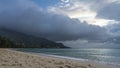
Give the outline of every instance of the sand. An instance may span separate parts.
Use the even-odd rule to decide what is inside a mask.
[[[113,68],[108,65],[101,64],[97,64],[89,62],[75,61],[76,60],[65,59],[53,57],[42,55],[36,55],[23,52],[16,51],[8,49],[0,49],[0,68]]]

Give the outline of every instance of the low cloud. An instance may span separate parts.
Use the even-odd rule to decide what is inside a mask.
[[[63,42],[64,44],[73,48],[120,48],[120,45],[117,43],[115,42],[114,44],[113,40],[110,42],[111,41],[107,42],[92,42],[94,41],[90,42],[86,40],[82,40],[78,39],[80,40],[77,40],[73,41],[75,40],[71,41],[67,41]]]

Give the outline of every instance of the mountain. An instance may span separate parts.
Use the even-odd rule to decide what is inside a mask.
[[[12,43],[13,44],[14,42],[14,48],[19,48],[23,47],[32,48],[69,48],[65,46],[61,43],[57,43],[50,40],[44,39],[46,38],[37,37],[30,35],[25,34],[20,32],[12,31],[14,30],[5,29],[1,28],[0,31],[0,33],[1,39],[7,39],[7,41],[8,43],[8,41]],[[5,41],[6,41],[6,40],[3,40]]]

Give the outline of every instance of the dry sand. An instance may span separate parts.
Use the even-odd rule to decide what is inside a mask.
[[[88,62],[86,62],[78,61],[66,59],[64,59],[52,57],[41,55],[36,55],[22,52],[10,50],[11,49],[0,49],[0,68],[113,68],[108,66],[110,65],[97,64]]]

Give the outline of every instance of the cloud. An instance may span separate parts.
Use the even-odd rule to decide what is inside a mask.
[[[120,47],[119,43],[113,43],[113,41],[111,42],[90,42],[86,40],[82,40],[78,39],[80,40],[77,40],[73,41],[75,40],[71,41],[67,41],[63,42],[64,44],[70,47],[75,48],[120,48]]]
[[[106,19],[110,19],[120,21],[120,3],[112,2],[114,3],[110,3],[108,4],[98,11],[97,17]]]
[[[40,37],[44,37],[51,40],[57,41],[61,41],[68,45],[71,44],[75,45],[75,44],[82,45],[80,47],[84,47],[83,45],[85,45],[85,47],[89,47],[91,46],[94,47],[102,47],[107,44],[108,44],[106,47],[108,47],[108,45],[110,45],[111,48],[115,43],[117,48],[118,41],[117,43],[116,41],[120,40],[116,38],[120,37],[119,36],[118,33],[119,33],[119,29],[118,26],[115,25],[103,27],[88,24],[88,21],[83,21],[80,19],[72,18],[65,14],[58,13],[54,12],[51,12],[50,8],[46,8],[49,10],[42,10],[42,8],[35,4],[33,1],[29,0],[10,0],[12,1],[6,0],[0,0],[0,27],[2,28],[6,28],[17,31],[32,35]],[[77,9],[79,8],[74,6],[70,8],[65,10],[66,11],[77,12],[72,10],[77,10],[83,12],[84,12],[85,9],[85,13],[90,13],[92,12],[96,14],[97,12],[94,11],[88,7],[81,7],[81,10],[79,10]],[[66,6],[69,7],[71,6]],[[114,31],[117,30],[118,30],[118,31]],[[107,43],[109,42],[110,44]],[[79,46],[74,46],[77,47]],[[72,47],[74,47],[73,45]],[[110,28],[112,29],[109,29]],[[65,43],[66,42],[68,43]]]
[[[67,3],[71,0],[61,0],[62,2]]]
[[[69,0],[69,2],[67,3],[62,2],[56,6],[53,6],[49,7],[49,11],[60,14],[66,15],[70,17],[71,18],[76,18],[80,20],[81,21],[85,21],[89,24],[101,26],[102,27],[108,25],[110,23],[115,23],[113,21],[115,20],[105,19],[100,17],[96,17],[97,14],[98,16],[98,11],[104,7],[105,6],[107,6],[105,5],[114,1],[104,0],[91,0],[93,1],[89,0]]]
[[[10,29],[29,34],[42,37],[45,37],[49,39],[58,41],[71,40],[75,40],[81,38],[81,39],[96,40],[106,38],[104,37],[100,37],[107,34],[105,31],[105,29],[98,26],[89,25],[89,24],[81,22],[80,21],[76,19],[72,19],[67,16],[63,15],[56,14],[48,11],[44,11],[39,7],[31,1],[27,0],[11,0],[11,2],[7,2],[10,0],[3,1],[5,0],[1,0],[0,3],[3,3],[0,6],[1,7],[5,8],[3,9],[1,9],[0,15],[1,13],[0,19],[0,23],[1,27]],[[13,4],[14,3],[16,4]]]
[[[118,24],[117,24],[118,26],[114,25],[117,23],[118,23],[119,17],[120,15],[119,11],[119,7],[120,1],[118,0],[91,0],[93,1],[89,0],[70,0],[69,3],[69,6],[64,6],[68,4],[68,3],[60,4],[60,7],[52,6],[50,9],[49,7],[50,11],[60,14],[67,15],[71,18],[76,18],[80,20],[81,21],[87,21],[88,24],[92,23],[93,26],[93,24],[96,25],[103,26],[103,30],[105,26],[106,29],[101,31],[104,31],[99,33],[100,35],[96,34],[99,36],[97,37],[93,36],[96,38],[99,38],[95,40],[94,40],[90,37],[89,39],[87,36],[87,39],[82,39],[80,38],[79,40],[65,41],[64,44],[77,48],[78,46],[78,48],[85,47],[103,47],[108,48],[108,47],[112,48],[116,48],[120,47],[119,44],[119,42],[120,38],[118,34],[119,34],[119,31],[118,30],[120,29]],[[102,41],[101,39],[100,37],[102,37]],[[86,38],[85,36],[82,37]],[[62,4],[62,8],[61,6]],[[85,42],[86,41],[88,42]]]

